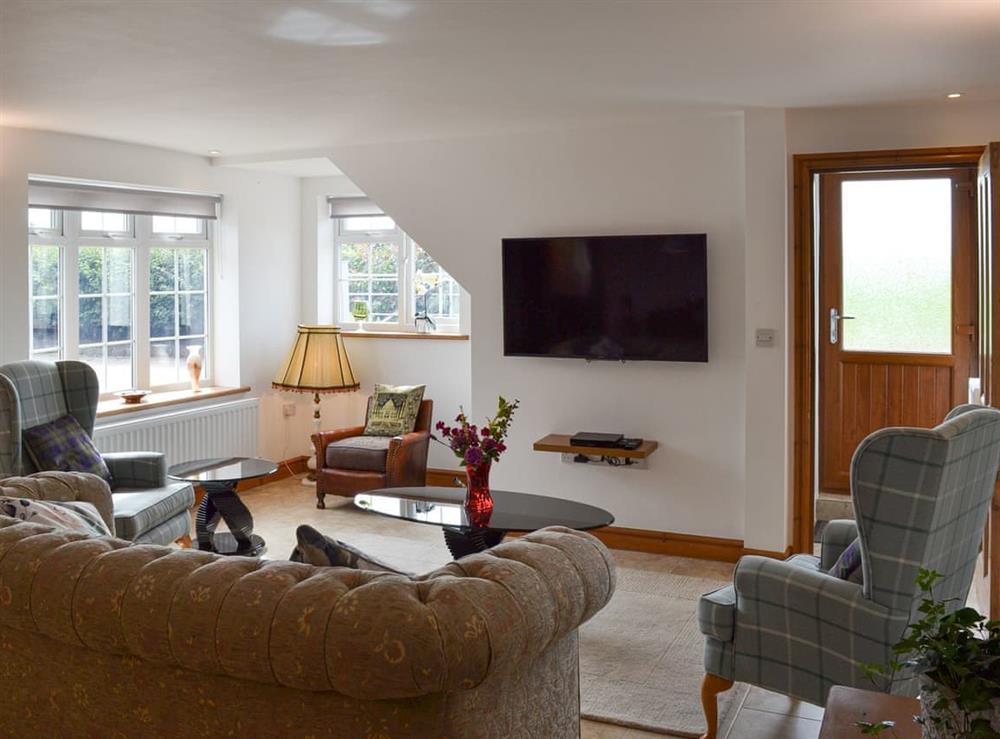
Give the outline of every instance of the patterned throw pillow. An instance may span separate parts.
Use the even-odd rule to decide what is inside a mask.
[[[324,567],[328,566],[345,567],[353,569],[383,571],[398,574],[407,574],[373,558],[353,547],[330,537],[325,536],[310,526],[300,525],[296,531],[298,544],[290,556],[289,560]]]
[[[53,421],[23,431],[23,439],[26,450],[38,471],[63,471],[91,473],[99,476],[110,482],[111,476],[109,469],[89,436],[72,415],[65,415]]]
[[[425,385],[409,386],[397,386],[376,384],[371,408],[364,432],[368,436],[396,436],[413,432],[425,390]]]
[[[856,537],[841,554],[837,561],[827,573],[841,579],[860,584],[863,584],[863,575],[861,565],[861,556],[860,539]]]
[[[111,536],[110,531],[93,504],[81,501],[44,501],[20,498],[0,497],[0,515],[84,533],[106,536]]]

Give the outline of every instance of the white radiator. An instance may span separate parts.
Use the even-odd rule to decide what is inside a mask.
[[[258,452],[258,429],[259,399],[251,398],[188,409],[168,412],[152,416],[99,423],[95,429],[95,444],[101,452],[138,451],[157,451],[166,453],[167,465],[207,458],[238,456],[256,456]]]

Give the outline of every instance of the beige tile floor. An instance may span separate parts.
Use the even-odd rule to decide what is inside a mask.
[[[384,559],[394,566],[411,571],[427,571],[447,562],[450,558],[438,527],[400,521],[356,509],[351,500],[327,496],[327,510],[315,509],[314,488],[302,485],[300,479],[288,479],[247,491],[241,495],[255,517],[255,531],[264,537],[268,545],[267,558],[286,559],[294,546],[296,526],[308,524],[327,534],[348,542]],[[722,739],[817,739],[823,709],[754,687],[748,694]],[[733,565],[693,559],[614,550],[615,557],[620,565],[697,576],[731,576]],[[596,722],[582,721],[582,739],[651,739],[663,735]]]

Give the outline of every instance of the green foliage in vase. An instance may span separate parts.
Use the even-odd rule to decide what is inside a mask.
[[[871,664],[862,667],[880,690],[887,691],[903,670],[923,676],[921,699],[929,709],[927,721],[944,737],[959,739],[1000,739],[1000,733],[993,729],[989,717],[995,700],[1000,699],[1000,621],[989,620],[971,607],[952,609],[953,600],[938,601],[934,598],[933,586],[942,577],[939,573],[921,568],[916,581],[925,597],[918,608],[920,618],[908,624],[902,639],[893,647],[895,658],[885,665]]]
[[[493,418],[487,419],[487,423],[482,428],[470,423],[462,407],[455,419],[457,425],[452,427],[440,420],[435,427],[448,440],[446,444],[459,459],[467,466],[476,467],[498,461],[507,448],[505,442],[514,413],[519,405],[519,399],[511,402],[500,396],[498,400],[498,410]],[[431,437],[438,441],[437,437]]]

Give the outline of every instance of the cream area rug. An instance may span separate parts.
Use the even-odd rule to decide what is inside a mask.
[[[723,586],[724,581],[619,566],[616,592],[609,604],[580,630],[581,712],[584,718],[681,737],[698,737],[706,730],[700,700],[700,686],[704,674],[703,657],[704,639],[697,626],[697,601],[700,595]],[[748,687],[738,684],[719,697],[719,726],[725,727],[747,692]]]

